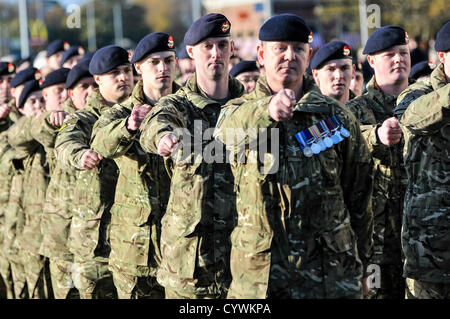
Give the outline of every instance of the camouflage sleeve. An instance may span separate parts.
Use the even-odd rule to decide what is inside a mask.
[[[61,162],[62,165],[68,169],[73,169],[74,167],[79,170],[84,170],[80,163],[83,153],[90,148],[89,143],[89,138],[82,129],[83,125],[82,121],[74,114],[66,118],[64,125],[60,129],[55,142],[55,148],[57,156],[57,160]]]
[[[371,201],[373,182],[373,178],[372,173],[373,165],[369,149],[362,134],[358,123],[352,115],[348,114],[347,125],[351,134],[347,142],[344,147],[343,169],[341,175],[341,182],[344,192],[344,201],[350,213],[352,227],[357,237],[357,242],[359,255],[365,270],[372,253],[373,241],[372,235],[373,231],[373,215]]]
[[[431,86],[426,85],[423,83],[419,82],[411,85],[399,95],[397,99],[396,106],[394,109],[394,116],[400,120],[406,110],[412,102],[421,96],[430,93],[432,90]]]
[[[413,133],[423,135],[432,134],[440,129],[444,126],[450,123],[450,84],[448,84],[443,87],[426,95],[424,95],[414,101],[405,112],[400,122],[407,129]]]
[[[115,158],[124,155],[132,145],[138,133],[130,133],[126,127],[129,115],[115,107],[106,111],[95,124],[93,128],[91,140],[91,148],[103,156],[109,158]]]
[[[43,113],[37,117],[32,120],[31,124],[33,128],[31,132],[32,137],[46,148],[50,148],[53,149],[54,147],[56,136],[59,132],[59,128],[50,123],[50,118],[51,114],[55,113],[57,111],[49,111]]]
[[[190,102],[185,102],[174,96],[169,97],[162,97],[149,113],[141,125],[140,130],[141,134],[140,143],[143,149],[148,152],[156,154],[158,153],[157,147],[159,142],[166,134],[171,133],[178,129],[187,127],[186,118],[183,113],[184,103],[188,103]]]
[[[35,118],[30,116],[31,117],[24,117],[20,118],[17,122],[8,129],[8,141],[11,146],[15,148],[16,152],[16,158],[23,158],[33,153],[39,145],[39,144],[33,137],[31,133],[32,125],[31,127],[32,120]]]

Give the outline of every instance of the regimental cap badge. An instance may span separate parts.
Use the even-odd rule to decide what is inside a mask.
[[[15,69],[14,65],[10,62],[9,64],[8,62],[8,72],[11,73],[15,70]]]
[[[64,50],[68,50],[70,47],[69,43],[66,41],[65,41],[63,45]]]
[[[405,43],[408,44],[409,42],[409,37],[407,32],[405,30]]]
[[[343,49],[343,53],[346,57],[347,56],[350,54],[350,47],[347,45],[345,45]]]
[[[174,46],[174,41],[172,36],[169,36],[168,38],[168,42],[167,44],[170,49],[172,49]]]
[[[78,54],[80,55],[84,55],[85,53],[85,51],[83,47],[81,46],[79,46],[78,49]]]
[[[36,80],[40,80],[42,79],[42,75],[40,71],[38,69],[34,74],[35,81]]]
[[[435,63],[432,61],[428,61],[428,66],[431,67],[429,68],[433,70],[434,69],[437,67],[436,63]]]
[[[228,21],[226,21],[222,24],[221,29],[223,33],[229,32],[227,31],[230,29],[230,25]]]
[[[313,41],[313,32],[311,31],[308,37],[308,43],[312,43]]]
[[[133,53],[130,49],[128,52],[128,58],[129,62],[131,62]]]

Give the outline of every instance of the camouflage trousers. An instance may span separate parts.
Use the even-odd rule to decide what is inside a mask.
[[[434,283],[421,281],[409,278],[407,277],[406,282],[407,289],[406,290],[406,298],[409,299],[450,299],[450,284],[440,283]]]
[[[79,294],[74,284],[72,279],[72,275],[73,261],[68,261],[56,258],[50,258],[50,272],[53,291],[55,299],[79,299]]]
[[[223,299],[227,296],[225,295],[215,295],[217,294],[211,295],[199,295],[177,291],[169,288],[165,288],[165,299]]]
[[[23,262],[29,298],[32,299],[46,299],[53,298],[53,294],[51,284],[48,258],[38,254],[37,254],[24,250],[21,253]]]
[[[1,290],[0,294],[0,298],[14,299],[13,283],[10,263],[6,257],[6,256],[2,255],[2,253],[0,250],[0,290]]]
[[[404,278],[402,276],[403,270],[403,266],[399,264],[395,265],[386,265],[380,264],[380,288],[372,287],[366,297],[365,295],[365,299],[405,299],[405,291],[406,287]]]
[[[75,256],[75,261],[72,267],[72,279],[75,286],[79,291],[80,299],[117,299],[117,292],[113,281],[112,274],[108,269],[108,261],[88,260],[81,260]]]
[[[13,283],[13,288],[15,299],[27,299],[28,297],[27,283],[25,273],[24,267],[23,263],[19,261],[14,258],[14,261],[13,259],[9,259],[11,268],[11,271]]]

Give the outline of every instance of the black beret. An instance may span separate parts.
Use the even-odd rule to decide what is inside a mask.
[[[13,63],[9,62],[0,62],[0,76],[9,75],[13,74],[15,71],[15,67]]]
[[[67,76],[67,78],[65,88],[67,89],[71,88],[80,80],[85,77],[92,77],[92,76],[89,71],[89,62],[90,61],[86,60],[78,63],[70,70]]]
[[[450,21],[449,21],[441,28],[436,37],[435,44],[435,50],[439,52],[446,52],[450,50]]]
[[[233,66],[229,73],[233,76],[235,77],[240,74],[246,72],[260,71],[259,70],[259,68],[257,66],[256,61],[243,60],[245,61],[240,61],[240,62]]]
[[[375,30],[368,39],[364,49],[363,54],[371,54],[379,52],[390,48],[397,45],[403,45],[408,44],[409,41],[407,32],[403,28],[396,26],[385,26]]]
[[[174,44],[173,37],[168,34],[160,32],[155,32],[147,35],[139,41],[134,51],[131,61],[133,63],[140,61],[148,55],[152,53],[166,51],[174,51]]]
[[[31,67],[18,72],[11,80],[10,85],[13,89],[14,88],[28,81],[33,79],[37,79],[38,80],[35,75],[35,74],[38,70],[37,68]]]
[[[296,41],[306,43],[312,42],[312,33],[311,29],[307,26],[304,20],[298,16],[294,14],[280,14],[272,17],[265,22],[261,27],[259,33],[259,40],[264,41]]]
[[[84,49],[80,46],[70,46],[63,54],[61,59],[60,66],[62,67],[63,64],[69,59],[74,56],[81,55],[85,54],[84,53]]]
[[[128,52],[124,49],[116,45],[109,45],[104,47],[103,47],[96,51],[91,60],[89,66],[89,72],[93,75],[98,75],[106,73],[119,66],[130,63],[129,58]]]
[[[44,81],[41,85],[41,89],[43,89],[50,86],[58,84],[66,83],[67,77],[70,70],[71,69],[65,68],[61,68],[51,72],[46,76]]]
[[[185,45],[195,45],[210,37],[226,37],[230,35],[231,24],[229,20],[223,15],[218,13],[211,13],[202,17],[194,22],[190,27],[186,33],[184,37],[184,41]]]
[[[310,65],[311,69],[318,69],[322,67],[325,62],[336,59],[352,59],[350,47],[347,43],[340,41],[332,41],[323,46],[316,52],[311,60]]]
[[[21,108],[25,103],[28,97],[31,93],[35,91],[39,91],[40,89],[39,81],[37,80],[31,80],[26,82],[24,88],[21,93],[19,99],[18,104],[18,108]]]
[[[424,76],[431,74],[433,70],[430,67],[428,61],[422,61],[415,64],[415,65],[411,67],[411,69],[409,77],[417,80],[419,77]]]
[[[181,49],[178,53],[178,59],[190,59],[190,55],[189,57],[185,44],[183,43],[181,47]]]
[[[59,39],[52,41],[47,47],[47,57],[49,57],[54,54],[60,51],[64,51],[68,49],[69,48],[69,44],[66,42],[60,39]]]

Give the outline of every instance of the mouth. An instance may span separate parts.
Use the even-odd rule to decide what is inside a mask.
[[[404,71],[407,69],[404,67],[396,67],[391,70],[395,71]]]
[[[171,78],[167,75],[160,75],[162,76],[157,76],[156,79],[159,80],[167,80]]]
[[[120,85],[119,84],[118,89],[122,89],[122,90],[127,88],[130,86],[126,84],[122,84],[124,85]]]

